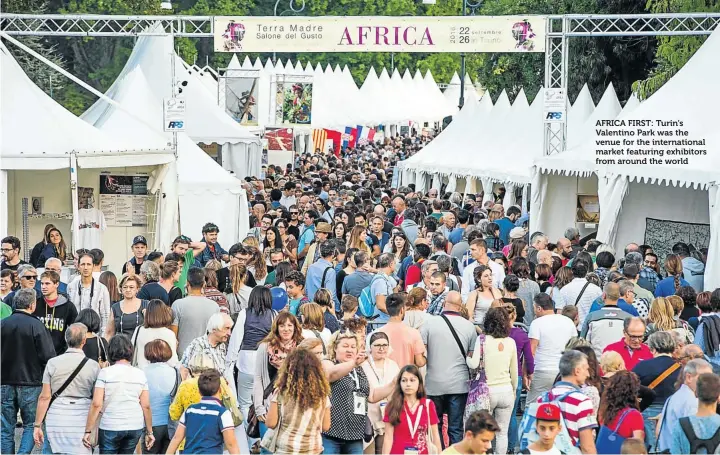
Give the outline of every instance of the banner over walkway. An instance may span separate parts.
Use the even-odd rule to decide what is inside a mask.
[[[330,17],[214,17],[214,46],[216,52],[379,52],[462,53],[495,52],[545,52],[547,18],[543,16],[397,17],[386,16]]]

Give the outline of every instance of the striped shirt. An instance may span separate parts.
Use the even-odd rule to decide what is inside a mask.
[[[550,390],[550,398],[553,399],[575,389],[575,391],[558,403],[561,410],[570,437],[576,447],[579,443],[579,435],[581,430],[595,428],[598,426],[594,412],[592,400],[581,392],[579,388],[571,383],[560,381]],[[543,401],[541,396],[538,400],[539,403]]]
[[[180,418],[179,423],[186,428],[185,448],[182,453],[201,454],[216,454],[223,453],[224,438],[222,433],[227,430],[234,431],[234,425],[231,413],[222,404],[220,400],[214,397],[202,397],[201,401],[188,407]]]

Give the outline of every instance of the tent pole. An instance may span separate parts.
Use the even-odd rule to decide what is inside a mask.
[[[72,224],[72,243],[73,247],[72,252],[76,251],[79,247],[79,227],[78,223],[79,219],[78,188],[77,161],[77,157],[74,152],[70,154],[70,177],[71,199],[73,219]]]
[[[0,31],[0,36],[47,65],[54,70],[68,78],[93,94],[105,101],[118,108],[136,120],[146,125],[154,130],[158,129],[156,125],[152,125],[136,115],[132,112],[124,107],[113,99],[102,93],[49,60],[17,40],[6,32]]]

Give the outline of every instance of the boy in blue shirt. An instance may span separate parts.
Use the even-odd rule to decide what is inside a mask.
[[[175,454],[182,440],[186,440],[184,450],[180,453],[195,454],[218,454],[223,453],[223,443],[230,454],[239,454],[239,447],[234,433],[235,429],[232,416],[229,410],[222,405],[222,396],[220,390],[221,376],[217,370],[211,369],[201,374],[198,380],[198,387],[202,398],[200,402],[189,406],[181,416],[176,432],[170,443],[166,453]]]

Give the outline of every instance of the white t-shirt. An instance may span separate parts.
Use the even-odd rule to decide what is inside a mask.
[[[79,232],[79,248],[92,249],[96,248],[101,249],[102,233],[106,228],[106,224],[103,212],[95,208],[91,209],[80,209],[78,213],[78,218],[77,220]]]
[[[320,334],[320,338],[323,342],[326,347],[329,346],[331,335],[329,329],[325,328],[322,331],[318,332]],[[306,329],[302,329],[302,335],[304,339],[312,339],[317,337],[313,331]]]
[[[567,317],[560,314],[550,314],[533,320],[529,329],[529,339],[540,340],[535,355],[535,370],[546,371],[557,371],[559,367],[559,361],[567,343],[570,338],[578,336],[576,328],[572,320]]]
[[[144,420],[143,413],[140,403],[140,394],[145,390],[149,390],[145,373],[141,370],[124,363],[117,363],[100,371],[95,387],[105,389],[104,401],[107,406],[102,415],[99,429],[117,431],[136,430],[144,428]]]
[[[561,455],[561,454],[560,450],[553,446],[550,450],[546,451],[539,451],[528,448],[529,451],[531,455]]]

